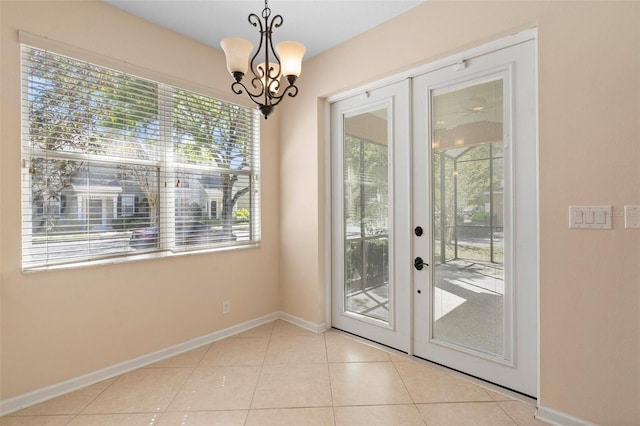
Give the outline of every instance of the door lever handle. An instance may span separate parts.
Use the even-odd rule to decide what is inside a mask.
[[[414,260],[414,267],[418,270],[422,270],[424,266],[429,266],[426,262],[425,263],[421,257],[416,257]]]

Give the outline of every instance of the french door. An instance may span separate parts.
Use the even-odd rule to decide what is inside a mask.
[[[418,124],[413,128],[413,222],[427,231],[421,236],[413,235],[413,255],[424,259],[430,265],[414,272],[414,354],[532,396],[537,396],[537,166],[535,99],[535,50],[533,40],[471,59],[460,66],[445,68],[416,77],[413,81],[413,121]]]
[[[331,104],[332,123],[332,326],[339,328],[531,396],[537,396],[537,320],[538,240],[535,43],[531,38],[412,76],[412,78]]]
[[[407,260],[410,256],[410,219],[408,182],[409,178],[407,165],[410,161],[409,102],[409,80],[405,80],[331,105],[332,127],[332,259],[332,326],[407,352],[410,348],[411,269],[407,267]]]

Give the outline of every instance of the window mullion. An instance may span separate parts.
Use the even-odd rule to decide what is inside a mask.
[[[175,222],[176,184],[175,155],[172,120],[173,114],[173,90],[170,86],[163,84],[159,84],[158,91],[159,97],[158,101],[159,127],[159,140],[161,160],[162,165],[160,179],[160,234],[161,248],[170,250],[175,248],[175,235],[176,227]]]

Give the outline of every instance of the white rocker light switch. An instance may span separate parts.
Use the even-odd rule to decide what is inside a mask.
[[[569,211],[569,228],[608,229],[612,229],[611,212],[611,206],[570,206]]]

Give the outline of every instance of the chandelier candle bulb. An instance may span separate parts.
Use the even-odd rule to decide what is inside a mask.
[[[246,74],[248,69],[249,57],[253,49],[253,44],[247,40],[235,37],[230,37],[222,40],[221,45],[225,53],[227,64],[227,68],[230,73],[233,74],[237,81],[239,81],[235,73],[242,73],[242,75]],[[243,79],[241,75],[239,79]]]
[[[275,49],[280,59],[282,70],[282,74],[288,77],[292,75],[299,77],[301,72],[301,67],[302,59],[306,51],[305,46],[300,43],[293,41],[284,41],[276,45]]]

